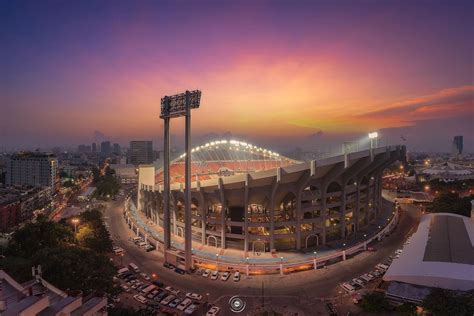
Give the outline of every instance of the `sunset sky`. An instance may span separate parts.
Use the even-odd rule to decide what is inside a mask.
[[[378,130],[386,143],[402,143],[402,135],[410,149],[449,151],[453,135],[464,135],[466,149],[474,152],[474,84],[473,79],[474,7],[471,1],[215,1],[0,1],[0,148],[45,146],[90,143],[99,136],[124,144],[130,140],[153,139],[157,148],[161,147],[162,123],[159,117],[159,98],[189,89],[202,89],[201,108],[193,112],[193,134],[195,143],[215,137],[230,135],[261,145],[283,150],[299,146],[309,149],[363,137],[367,132]],[[177,145],[181,145],[182,122],[176,120],[173,124],[173,139]]]

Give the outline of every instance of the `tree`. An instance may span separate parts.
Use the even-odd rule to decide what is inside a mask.
[[[401,315],[412,316],[416,315],[417,313],[417,307],[415,304],[411,303],[403,303],[396,308],[396,312]]]
[[[430,294],[424,299],[423,303],[423,307],[435,315],[454,315],[458,316],[469,315],[474,315],[474,290],[469,291],[461,294],[451,291],[443,289],[437,288],[432,290]]]
[[[46,216],[38,216],[36,223],[29,223],[19,229],[14,233],[7,249],[7,253],[16,256],[26,258],[31,258],[38,250],[46,248],[51,248],[63,246],[74,242],[74,238],[72,230],[68,227],[60,224],[53,221],[49,221]]]
[[[41,249],[33,256],[32,261],[34,265],[40,264],[42,267],[43,277],[51,283],[64,290],[80,290],[86,295],[92,292],[98,292],[117,293],[118,290],[113,281],[113,277],[116,273],[116,268],[105,255],[98,254],[91,250],[72,246],[61,247]]]
[[[432,211],[437,213],[440,212],[452,213],[469,217],[470,213],[471,206],[470,201],[473,197],[473,196],[470,197],[460,198],[459,194],[450,192],[442,194],[434,199],[432,205]]]
[[[13,276],[19,282],[24,282],[28,281],[32,279],[32,273],[31,269],[32,267],[32,263],[30,259],[26,258],[11,256],[7,256],[0,260],[0,269],[5,270],[9,275]]]
[[[365,294],[360,304],[361,308],[366,312],[373,313],[380,313],[388,310],[389,309],[389,305],[383,293],[376,292]]]

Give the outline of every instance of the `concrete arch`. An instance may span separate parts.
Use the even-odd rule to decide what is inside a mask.
[[[214,245],[217,249],[218,247],[218,241],[217,237],[216,237],[213,235],[209,235],[207,238],[206,242],[209,247],[210,245],[210,240],[213,239],[214,241]]]
[[[312,234],[307,235],[305,239],[305,247],[307,250],[308,246],[308,241],[309,241],[311,237],[315,237],[316,239],[316,246],[319,246],[319,234],[314,233],[310,233]]]
[[[256,240],[252,241],[252,253],[261,252],[265,253],[266,251],[266,242],[262,240]],[[258,247],[259,244],[262,247]],[[262,251],[259,251],[260,250]]]
[[[177,227],[176,235],[180,237],[184,237],[184,229],[182,227],[178,226]]]

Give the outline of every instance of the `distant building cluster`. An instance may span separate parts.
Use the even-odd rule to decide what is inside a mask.
[[[462,158],[463,150],[463,136],[459,135],[461,136],[454,136],[452,144],[452,158],[454,159],[458,159]]]
[[[418,182],[425,182],[430,181],[436,179],[440,181],[447,182],[460,181],[465,180],[474,179],[474,167],[470,164],[466,164],[447,162],[437,163],[439,164],[427,165],[423,165],[416,168],[416,176]]]
[[[52,192],[50,187],[30,187],[18,186],[20,187],[0,188],[0,231],[5,232],[9,231],[21,223],[30,219],[35,215],[34,212],[45,207],[51,202]]]

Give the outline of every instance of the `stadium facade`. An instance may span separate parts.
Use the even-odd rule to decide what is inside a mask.
[[[222,140],[210,142],[192,149],[191,184],[192,208],[192,230],[193,242],[216,247],[262,252],[276,250],[302,249],[325,244],[330,241],[348,237],[358,230],[370,224],[377,217],[382,201],[382,171],[396,161],[405,161],[406,151],[404,146],[392,146],[352,152],[332,157],[303,162],[287,158],[273,152],[244,142]],[[163,170],[150,165],[140,165],[137,206],[151,221],[163,227]],[[184,237],[184,154],[171,162],[170,170],[171,180],[171,234]]]

